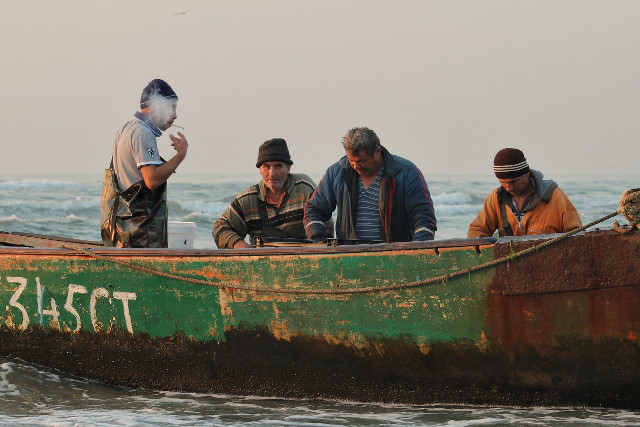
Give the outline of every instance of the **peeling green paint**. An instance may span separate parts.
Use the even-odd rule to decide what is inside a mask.
[[[295,295],[232,291],[148,274],[93,259],[65,256],[60,258],[17,256],[4,264],[0,281],[2,306],[7,306],[18,286],[7,281],[7,277],[25,277],[28,285],[17,300],[29,312],[30,324],[39,317],[36,278],[47,287],[44,310],[50,310],[54,299],[61,324],[73,330],[76,319],[64,306],[71,284],[84,287],[87,292],[73,294],[72,307],[78,311],[83,330],[103,330],[117,326],[126,328],[127,324],[123,302],[114,298],[114,292],[135,294],[135,298],[127,301],[133,332],[164,338],[178,332],[197,340],[224,340],[224,329],[264,326],[272,329],[276,335],[321,335],[336,336],[353,334],[359,337],[420,337],[424,340],[445,340],[456,338],[477,340],[484,329],[485,285],[491,278],[491,272],[456,279],[422,288],[360,295]],[[142,257],[133,260],[137,265],[196,278],[211,271],[211,282],[226,284],[249,284],[276,288],[311,289],[340,289],[401,283],[434,277],[484,262],[494,257],[491,249],[478,255],[472,248],[436,254],[431,250],[374,253],[290,255],[227,258],[210,256],[193,258],[167,257]],[[9,308],[16,323],[23,322],[15,307]],[[95,320],[90,313],[92,297],[95,302]]]

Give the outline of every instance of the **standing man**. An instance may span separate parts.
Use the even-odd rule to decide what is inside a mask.
[[[219,248],[243,248],[252,247],[243,239],[249,234],[251,238],[258,237],[306,239],[303,223],[304,206],[316,187],[313,182],[307,175],[290,173],[292,162],[285,139],[275,138],[263,143],[259,148],[256,165],[263,179],[257,184],[249,187],[239,194],[215,223],[213,229],[214,240]],[[332,227],[330,220],[328,226]]]
[[[119,247],[167,248],[168,244],[167,221],[166,182],[186,156],[188,147],[187,139],[181,132],[177,132],[178,136],[169,135],[176,153],[170,160],[166,161],[160,157],[156,139],[173,124],[177,117],[176,112],[178,97],[168,83],[160,79],[154,79],[142,91],[140,102],[140,111],[117,132],[113,146],[112,167],[116,181],[117,195],[114,200],[108,201],[103,200],[102,217],[102,237],[105,245]]]
[[[381,144],[375,132],[365,127],[350,129],[341,142],[347,155],[329,168],[320,182],[317,189],[306,204],[304,222],[307,235],[312,240],[321,241],[331,237],[324,223],[331,218],[332,213],[337,206],[336,237],[341,240],[379,241],[390,242],[421,240],[433,240],[436,229],[436,220],[432,200],[426,183],[420,170],[411,162],[398,156],[390,154]]]
[[[497,229],[500,236],[513,236],[568,232],[583,225],[576,209],[569,199],[553,180],[545,180],[542,173],[530,169],[523,152],[514,148],[506,148],[499,151],[494,158],[494,172],[501,186],[487,196],[482,209],[469,227],[468,237],[490,237]]]

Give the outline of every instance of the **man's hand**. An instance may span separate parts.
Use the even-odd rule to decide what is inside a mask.
[[[177,152],[177,155],[184,159],[186,156],[188,148],[188,143],[186,137],[182,133],[178,131],[178,138],[170,133],[169,137],[173,143],[171,144]]]
[[[250,245],[246,242],[243,240],[239,240],[239,241],[235,243],[233,247],[234,249],[247,248],[251,248],[251,245]]]
[[[320,243],[325,242],[328,238],[329,237],[327,232],[326,231],[318,233],[310,237],[310,240],[315,243]]]
[[[433,240],[434,238],[434,234],[428,231],[424,230],[416,232],[413,237],[413,241],[426,241]]]
[[[167,181],[169,177],[173,174],[182,161],[185,159],[188,148],[188,143],[186,137],[180,132],[178,132],[178,138],[173,135],[169,135],[172,142],[172,145],[177,152],[169,161],[160,165],[153,165],[143,166],[140,170],[146,185],[149,189],[154,190]]]

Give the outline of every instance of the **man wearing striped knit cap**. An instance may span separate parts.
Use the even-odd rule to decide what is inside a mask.
[[[577,210],[566,195],[553,180],[544,179],[543,174],[530,168],[522,151],[514,148],[506,148],[499,151],[494,158],[494,172],[501,186],[490,193],[485,200],[482,210],[469,226],[468,237],[491,237],[497,230],[500,236],[516,236],[567,232],[583,226]]]

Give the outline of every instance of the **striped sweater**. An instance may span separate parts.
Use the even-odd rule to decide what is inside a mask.
[[[263,181],[251,186],[239,193],[226,210],[214,224],[212,233],[216,244],[219,248],[232,248],[238,241],[243,240],[248,234],[252,238],[256,236],[269,237],[283,237],[269,230],[264,231],[260,214],[260,205],[266,202],[266,186]],[[275,208],[272,204],[266,203],[267,223],[270,228],[293,238],[306,239],[303,223],[304,209],[306,202],[315,189],[315,183],[305,174],[289,174],[286,186],[286,194],[279,208]]]

